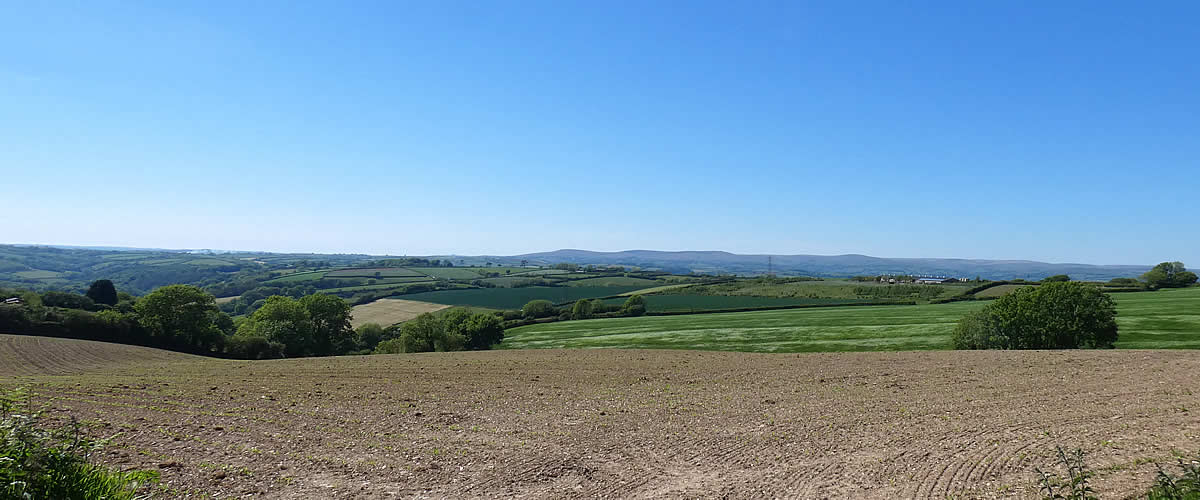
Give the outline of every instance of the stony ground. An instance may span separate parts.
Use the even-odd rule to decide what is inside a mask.
[[[1195,393],[1200,354],[1186,351],[998,352],[951,352],[764,354],[626,350],[512,351],[241,362],[178,357],[132,356],[130,362],[93,363],[71,375],[64,366],[40,368],[11,353],[48,349],[45,343],[7,342],[8,357],[0,356],[0,385],[29,385],[63,417],[76,416],[98,435],[120,434],[101,459],[115,467],[160,469],[165,496],[301,498],[496,497],[976,498],[1037,496],[1035,467],[1052,467],[1055,445],[1084,448],[1098,475],[1092,483],[1103,498],[1121,498],[1143,492],[1154,479],[1154,462],[1171,463],[1175,454],[1200,452],[1200,393]]]

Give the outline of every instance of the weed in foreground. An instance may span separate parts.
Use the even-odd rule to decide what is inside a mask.
[[[1088,482],[1094,474],[1084,461],[1084,452],[1079,448],[1068,454],[1062,446],[1057,446],[1059,465],[1066,470],[1066,478],[1037,468],[1035,470],[1040,476],[1040,490],[1044,495],[1044,499],[1083,500],[1098,500]]]
[[[108,440],[97,441],[85,438],[77,421],[65,428],[48,428],[42,419],[46,408],[34,408],[27,392],[21,389],[0,393],[0,499],[38,500],[47,499],[78,500],[89,499],[128,500],[144,498],[138,491],[157,479],[157,472],[116,472],[90,462],[91,453],[101,448]]]
[[[1180,470],[1180,475],[1176,476],[1159,465],[1156,484],[1147,495],[1147,500],[1200,500],[1200,453],[1195,460],[1179,459],[1177,465]]]

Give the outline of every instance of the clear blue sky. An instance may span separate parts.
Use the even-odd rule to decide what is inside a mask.
[[[1178,259],[1200,266],[1200,39],[1198,2],[534,2],[0,2],[0,242],[404,254],[508,254],[556,249],[715,249],[746,253],[860,253],[889,257],[956,257],[1141,264]]]

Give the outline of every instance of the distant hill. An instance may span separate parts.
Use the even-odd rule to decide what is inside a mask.
[[[218,252],[199,250],[154,250],[132,249],[113,250],[0,244],[0,288],[82,291],[95,279],[111,279],[119,290],[138,295],[164,285],[181,283],[213,288],[219,296],[235,295],[279,276],[280,269],[322,269],[362,265],[375,260],[395,257],[354,254],[282,254],[259,252]],[[847,277],[857,275],[904,274],[996,279],[1038,279],[1057,274],[1069,274],[1073,279],[1106,280],[1116,277],[1135,277],[1150,269],[1150,265],[1112,265],[1060,264],[1018,260],[918,259],[884,258],[852,254],[832,256],[810,255],[771,255],[770,271],[781,276]],[[568,249],[512,256],[431,256],[427,258],[448,260],[456,266],[547,265],[562,263],[629,266],[677,273],[730,274],[748,276],[766,274],[768,270],[768,255],[743,255],[720,251],[688,251],[672,252],[641,250],[607,252]]]
[[[770,255],[771,270],[780,275],[805,275],[827,277],[843,277],[857,275],[905,274],[996,279],[1038,279],[1057,274],[1069,274],[1073,279],[1106,280],[1117,277],[1136,277],[1152,267],[1151,265],[1096,265],[1069,263],[1050,263],[1022,260],[941,259],[935,258],[884,258],[853,254],[832,256],[812,255]],[[748,275],[768,273],[768,255],[743,255],[720,251],[686,251],[672,252],[641,250],[613,252],[596,252],[572,249],[554,251],[512,256],[507,259],[524,260],[538,264],[567,263],[605,265],[619,265],[655,268],[677,273],[726,273]]]

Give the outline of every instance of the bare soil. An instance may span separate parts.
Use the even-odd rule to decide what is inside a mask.
[[[1098,476],[1091,482],[1103,499],[1142,494],[1154,478],[1154,462],[1171,463],[1175,452],[1200,452],[1200,395],[1194,392],[1200,354],[1184,351],[954,352],[779,354],[611,350],[538,350],[350,357],[252,362],[184,359],[101,366],[68,376],[6,376],[0,383],[29,385],[65,417],[83,419],[98,436],[122,433],[101,459],[116,467],[160,469],[166,496],[300,498],[495,497],[981,498],[1038,496],[1034,467],[1052,467],[1056,445],[1084,448]],[[31,373],[6,367],[0,374]]]

